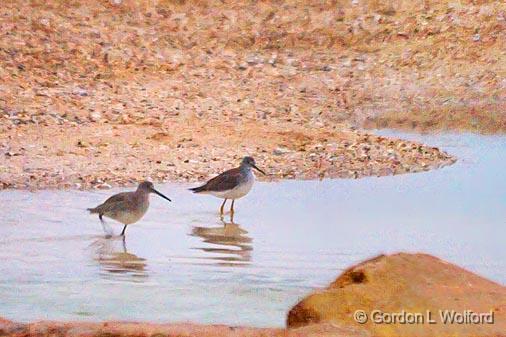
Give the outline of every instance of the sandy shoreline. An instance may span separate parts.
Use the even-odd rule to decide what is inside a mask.
[[[439,151],[410,142],[375,137],[355,128],[391,128],[430,131],[439,130],[464,130],[498,134],[506,131],[505,59],[502,47],[506,32],[505,4],[496,3],[460,6],[452,3],[427,4],[422,1],[400,1],[398,8],[372,1],[304,6],[296,2],[251,4],[240,2],[225,6],[184,3],[137,1],[71,3],[54,0],[41,3],[10,1],[0,8],[0,189],[86,188],[128,185],[149,177],[156,181],[200,181],[236,164],[243,155],[253,155],[272,175],[264,179],[354,178],[416,172],[451,164],[455,159]]]
[[[176,323],[160,324],[144,322],[124,322],[116,321],[95,323],[42,321],[26,324],[9,321],[0,317],[0,333],[4,336],[17,337],[42,336],[105,337],[137,336],[142,337],[154,336],[175,337],[227,337],[368,337],[368,333],[359,329],[348,326],[339,326],[335,324],[320,324],[316,326],[304,327],[296,329],[264,328],[218,325],[207,325],[192,323]]]
[[[213,123],[212,128],[197,120],[175,123],[169,122],[164,126],[92,124],[81,126],[54,127],[50,126],[42,128],[20,127],[0,135],[0,144],[4,159],[0,164],[0,187],[24,189],[63,188],[81,189],[131,185],[142,179],[149,178],[156,182],[179,181],[202,181],[226,169],[237,165],[243,155],[254,155],[258,164],[270,175],[257,177],[262,180],[293,179],[354,178],[368,176],[380,176],[423,171],[451,164],[456,159],[436,149],[412,142],[376,136],[357,131],[322,128],[315,130],[287,125],[279,126],[267,125],[253,121],[237,125]]]

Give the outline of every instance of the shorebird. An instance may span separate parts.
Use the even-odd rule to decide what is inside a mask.
[[[252,188],[255,178],[252,169],[253,168],[265,175],[265,172],[257,167],[255,161],[252,157],[247,156],[243,158],[239,167],[228,170],[213,178],[204,185],[189,189],[195,193],[208,194],[224,199],[224,200],[220,208],[220,214],[223,215],[224,206],[228,198],[232,200],[230,211],[232,215],[234,212],[234,204],[235,200],[245,196]]]
[[[124,236],[127,226],[136,222],[141,219],[146,212],[149,206],[149,193],[155,193],[168,201],[172,201],[170,199],[155,189],[152,182],[144,181],[138,185],[137,190],[132,192],[125,192],[116,194],[107,199],[104,203],[94,208],[88,208],[91,214],[98,214],[103,224],[103,216],[116,220],[124,225],[121,236]]]

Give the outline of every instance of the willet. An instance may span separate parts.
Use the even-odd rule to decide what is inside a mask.
[[[155,193],[167,200],[172,201],[170,199],[155,189],[152,182],[144,181],[138,185],[137,190],[132,192],[125,192],[116,194],[107,199],[104,203],[94,208],[89,208],[88,211],[93,214],[99,214],[99,218],[103,223],[103,215],[124,224],[124,226],[120,236],[124,236],[127,226],[136,222],[141,219],[146,212],[149,206],[149,193]]]
[[[255,161],[252,157],[246,156],[243,159],[239,167],[226,171],[208,181],[207,183],[199,187],[189,189],[195,193],[210,194],[224,200],[220,208],[220,214],[223,215],[223,209],[225,204],[228,199],[232,200],[230,211],[232,215],[234,212],[234,204],[235,200],[245,196],[252,188],[255,178],[252,169],[253,168],[265,175],[263,171],[257,167]]]

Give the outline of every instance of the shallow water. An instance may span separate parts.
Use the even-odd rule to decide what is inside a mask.
[[[257,183],[250,194],[236,203],[235,224],[221,221],[216,213],[221,202],[210,196],[196,196],[186,191],[187,185],[158,185],[159,189],[175,201],[170,203],[153,195],[150,210],[138,225],[129,226],[125,243],[119,238],[105,240],[99,220],[86,212],[84,208],[96,205],[118,190],[84,192],[74,191],[5,191],[0,193],[2,208],[0,222],[0,316],[22,321],[41,319],[86,320],[144,320],[166,322],[187,321],[258,326],[283,326],[288,309],[314,288],[326,286],[344,269],[354,263],[377,254],[400,251],[427,252],[456,263],[500,283],[506,283],[506,180],[503,175],[506,164],[506,137],[487,137],[472,135],[419,136],[398,134],[403,137],[439,146],[460,158],[456,165],[429,172],[397,176],[354,180],[286,181],[275,183]],[[109,222],[117,234],[122,227]]]

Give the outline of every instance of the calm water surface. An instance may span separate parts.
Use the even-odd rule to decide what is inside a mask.
[[[258,183],[247,197],[237,202],[234,223],[218,218],[217,211],[221,201],[210,196],[196,196],[186,191],[187,185],[158,185],[159,189],[175,201],[171,203],[152,195],[151,209],[140,223],[129,227],[125,243],[120,239],[105,239],[98,219],[84,211],[118,190],[82,192],[76,191],[4,191],[0,193],[0,316],[23,321],[40,319],[95,320],[113,319],[237,324],[255,326],[283,326],[286,313],[300,298],[316,288],[326,286],[344,269],[354,263],[377,254],[400,251],[427,252],[456,263],[502,284],[506,283],[506,178],[506,137],[487,137],[472,135],[397,135],[441,147],[460,158],[456,165],[431,172],[390,177],[353,180],[287,181],[276,183]],[[117,234],[122,227],[108,221]]]

